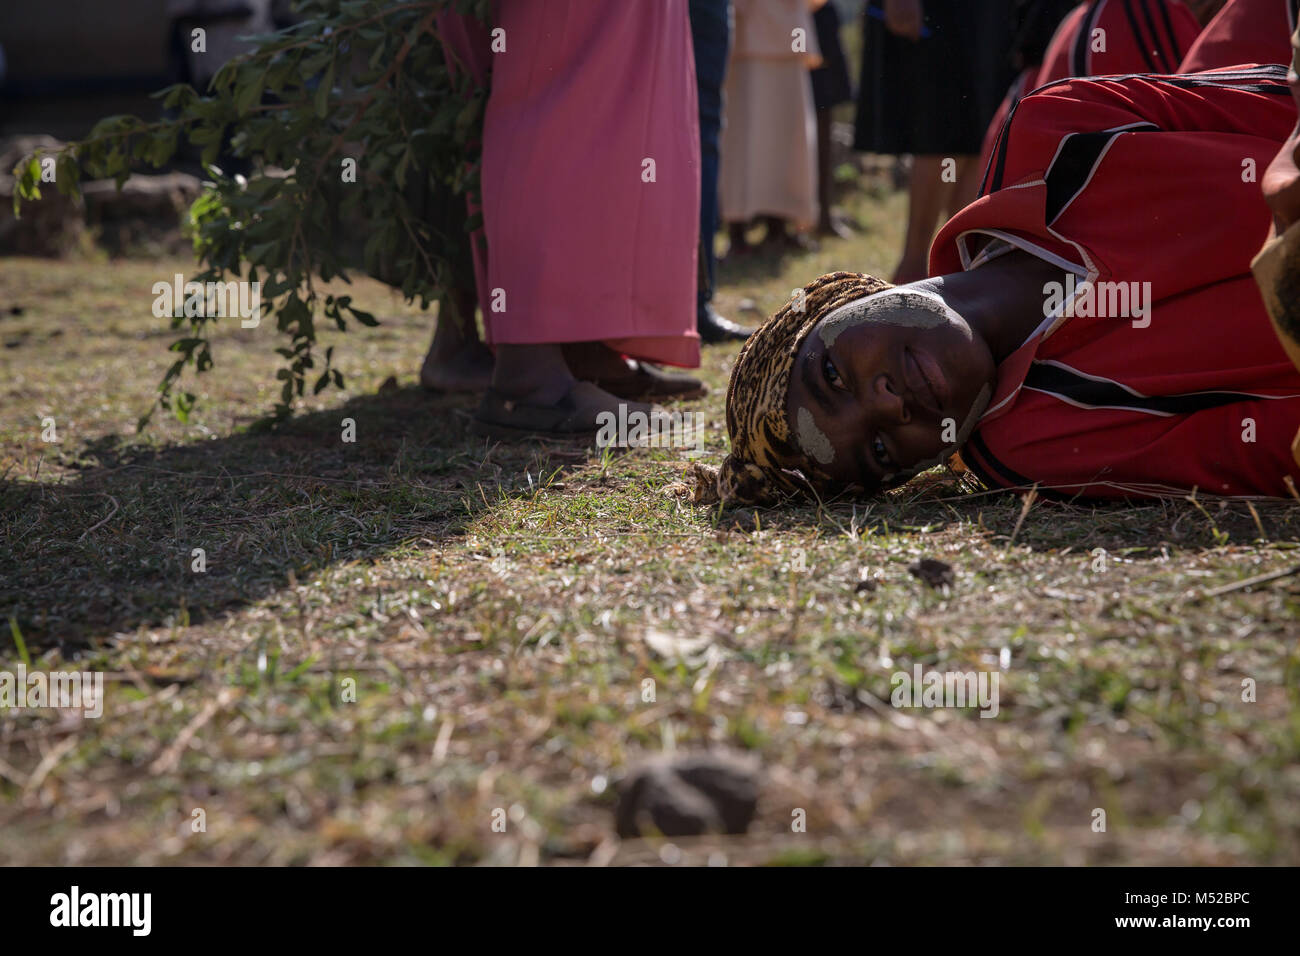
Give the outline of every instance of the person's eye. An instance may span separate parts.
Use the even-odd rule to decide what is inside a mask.
[[[846,388],[846,385],[828,354],[823,359],[822,368],[824,377],[827,383],[833,388],[842,389]]]
[[[894,469],[894,464],[881,438],[877,436],[872,440],[871,447],[872,453],[879,465],[887,471]]]

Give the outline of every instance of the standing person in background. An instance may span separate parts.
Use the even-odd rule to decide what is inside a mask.
[[[754,331],[718,315],[712,304],[716,270],[715,237],[719,222],[718,201],[719,143],[722,121],[722,90],[725,77],[730,39],[729,0],[690,0],[689,10],[693,43],[698,100],[701,149],[701,177],[699,287],[697,298],[697,329],[703,342],[743,341]]]
[[[831,137],[834,107],[854,99],[846,60],[840,41],[841,18],[833,0],[813,0],[814,8],[813,16],[822,63],[811,72],[817,127],[818,177],[818,198],[819,214],[817,230],[819,235],[846,238],[852,233],[832,216],[833,180]]]
[[[909,216],[903,253],[892,279],[897,284],[927,277],[930,244],[941,214],[958,211],[975,198],[980,178],[977,162],[984,133],[1012,77],[1008,54],[1012,35],[1012,0],[869,0],[865,11],[862,76],[859,86],[855,149],[889,155],[914,154],[909,191]]]
[[[698,124],[681,120],[697,109],[687,0],[658,0],[652,3],[607,3],[602,0],[499,0],[491,24],[505,44],[496,48],[486,25],[449,11],[438,17],[439,35],[450,57],[483,84],[492,70],[484,120],[480,184],[485,244],[474,243],[478,296],[495,359],[490,386],[473,419],[476,432],[499,437],[592,437],[602,412],[650,414],[652,408],[628,400],[699,395],[704,387],[693,377],[663,373],[645,362],[699,366],[699,343],[694,317],[700,198]]]
[[[725,85],[726,119],[722,140],[720,193],[722,213],[729,226],[732,251],[746,251],[745,229],[756,216],[764,216],[769,231],[763,244],[778,247],[808,247],[805,237],[790,234],[789,225],[804,231],[816,221],[816,122],[808,67],[817,65],[815,37],[807,0],[734,0],[734,43]]]
[[[201,92],[205,92],[216,72],[233,56],[253,51],[257,45],[242,39],[258,34],[270,33],[276,29],[272,0],[169,0],[164,10],[172,23],[173,53],[182,72],[182,81],[189,83]],[[203,30],[202,49],[196,49],[194,30]]]

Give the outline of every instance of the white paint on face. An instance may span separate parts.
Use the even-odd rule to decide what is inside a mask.
[[[829,465],[834,461],[835,451],[828,437],[817,426],[811,412],[805,407],[800,406],[796,415],[796,438],[802,450],[822,465]]]
[[[828,349],[843,331],[869,322],[926,330],[936,328],[959,317],[940,297],[932,293],[909,289],[890,289],[847,304],[829,314],[819,324],[817,332]]]

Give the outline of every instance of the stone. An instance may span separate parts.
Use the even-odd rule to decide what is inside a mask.
[[[620,837],[627,839],[655,833],[670,837],[693,836],[707,834],[744,834],[755,815],[760,786],[758,766],[749,759],[716,752],[682,756],[655,758],[640,765],[629,773],[620,784],[615,826]]]
[[[909,572],[934,589],[949,588],[954,584],[955,576],[952,567],[943,561],[929,558],[923,558],[909,567]]]

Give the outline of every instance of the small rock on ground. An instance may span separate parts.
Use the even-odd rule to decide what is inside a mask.
[[[631,771],[620,785],[615,826],[620,837],[631,838],[654,832],[670,837],[693,836],[709,833],[740,834],[746,832],[755,814],[759,790],[758,768],[751,760],[719,753],[700,754],[650,760]]]

